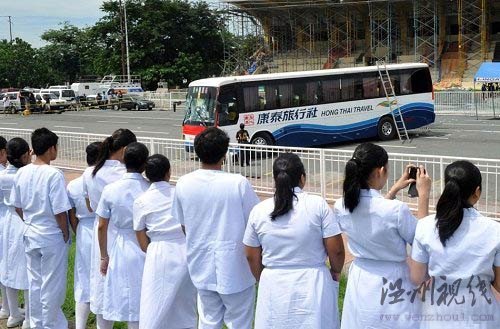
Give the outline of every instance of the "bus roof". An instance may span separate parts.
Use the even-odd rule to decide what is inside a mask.
[[[363,72],[377,72],[377,66],[364,66],[362,67],[344,68],[307,71],[304,71],[281,73],[250,75],[237,76],[219,77],[196,80],[190,83],[188,87],[195,87],[199,86],[208,87],[217,87],[231,83],[270,80],[275,80],[291,78],[300,78],[322,76],[336,75]],[[420,68],[425,68],[429,65],[421,63],[407,63],[405,64],[398,64],[386,65],[389,70],[397,69]]]

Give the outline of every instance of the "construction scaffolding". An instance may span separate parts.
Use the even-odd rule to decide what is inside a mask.
[[[488,60],[491,49],[490,40],[490,22],[494,20],[500,22],[497,11],[487,9],[497,6],[494,0],[297,0],[223,0],[221,4],[229,32],[233,30],[237,38],[226,37],[223,74],[296,71],[367,65],[383,60],[388,63],[423,62],[430,66],[435,80],[446,79],[453,73],[453,80],[468,78],[471,71],[475,70],[482,61]],[[238,43],[243,38],[246,42],[243,48]],[[446,61],[446,69],[441,71],[442,61]]]
[[[428,64],[434,71],[437,70],[437,62],[439,54],[439,31],[438,2],[434,0],[413,0],[413,10],[415,35],[414,40],[414,50],[415,62],[423,62]]]

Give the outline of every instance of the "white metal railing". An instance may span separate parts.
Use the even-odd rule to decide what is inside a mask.
[[[312,148],[303,148],[231,144],[225,165],[225,171],[242,174],[247,177],[259,194],[272,195],[273,191],[272,165],[274,160],[281,152],[294,152],[301,157],[307,172],[307,190],[312,193],[321,195],[329,201],[333,201],[341,197],[345,163],[353,156],[351,151],[343,150]],[[399,177],[407,164],[424,165],[433,181],[430,204],[432,211],[444,186],[444,170],[447,165],[462,158],[457,157],[426,155],[414,155],[394,153],[389,153],[390,178],[385,188],[385,193]],[[192,151],[192,145],[182,140],[145,137],[139,137],[138,140],[148,146],[150,153],[161,153],[168,157],[172,166],[172,178],[174,182],[181,176],[199,168],[199,163]],[[58,159],[53,163],[60,168],[80,171],[86,167],[86,162],[85,148],[89,143],[102,140],[108,136],[100,134],[89,134],[65,132],[56,132],[59,137]],[[495,159],[467,158],[481,170],[483,182],[482,197],[477,207],[483,214],[500,219],[500,181],[500,160]],[[0,128],[0,134],[6,138],[21,137],[29,141],[31,130],[21,129]],[[398,198],[408,203],[415,210],[417,200],[408,198],[407,191],[401,191]],[[241,152],[247,152],[251,159],[250,166],[240,166],[239,159]]]
[[[143,97],[148,100],[155,102],[156,109],[157,108],[169,110],[173,110],[174,106],[174,102],[177,109],[185,107],[186,95],[187,93],[184,91],[171,91],[166,93],[160,92],[144,92]]]
[[[466,91],[459,90],[457,91],[441,91],[435,93],[435,110],[436,114],[454,114],[470,116],[479,116],[500,117],[500,91],[485,92],[479,91]]]

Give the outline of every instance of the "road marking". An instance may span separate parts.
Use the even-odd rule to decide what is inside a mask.
[[[156,134],[170,135],[170,133],[168,132],[164,132],[148,131],[134,130],[134,132],[141,133]]]
[[[80,127],[68,126],[53,126],[56,128],[62,128],[77,129],[84,129],[84,127]]]
[[[443,124],[441,125],[456,126],[472,126],[483,125],[485,124],[479,123],[451,123],[445,122],[440,124]],[[498,126],[494,124],[493,124],[490,122],[489,122],[490,124],[485,126]]]
[[[95,121],[98,123],[107,123],[122,124],[128,124],[128,122],[124,122],[112,121]]]
[[[175,127],[182,127],[182,125],[178,125],[175,124],[171,126]]]
[[[126,116],[126,118],[135,119],[154,120],[169,120],[182,121],[182,118],[165,118],[151,117],[131,116]],[[124,117],[125,116],[117,115],[97,115],[79,114],[71,114],[71,116],[87,117],[110,118],[119,118],[123,119]]]
[[[5,125],[18,125],[18,123],[11,123],[7,122],[4,122],[0,123],[0,124]]]
[[[469,130],[463,129],[465,130],[458,130],[461,132],[475,132],[492,133],[500,133],[500,131],[490,130],[491,131],[485,130]]]
[[[445,137],[438,137],[434,136],[422,137],[422,136],[418,138],[434,139],[445,140],[449,140],[449,138]]]
[[[415,149],[418,147],[414,146],[409,146],[393,145],[383,144],[379,144],[379,146],[387,147],[400,148]]]

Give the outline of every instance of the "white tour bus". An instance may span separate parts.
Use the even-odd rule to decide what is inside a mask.
[[[192,141],[196,135],[209,126],[219,127],[228,133],[232,142],[237,142],[235,137],[241,123],[244,123],[253,144],[293,146],[307,147],[368,138],[378,137],[383,140],[395,138],[397,134],[390,110],[376,66],[270,74],[211,78],[194,81],[189,85],[186,106],[186,113],[183,123],[183,135],[185,140]],[[386,65],[398,99],[398,104],[408,130],[419,128],[430,124],[435,121],[433,88],[429,69],[425,63]],[[392,105],[393,112],[398,109]]]

